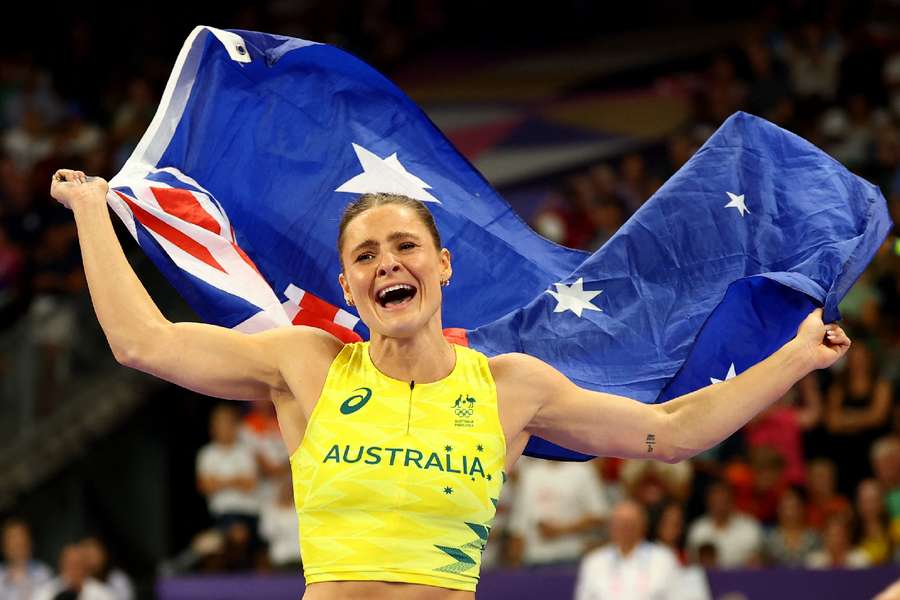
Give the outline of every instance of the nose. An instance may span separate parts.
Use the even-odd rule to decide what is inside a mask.
[[[400,265],[393,254],[390,252],[385,252],[384,254],[378,270],[378,276],[383,276],[391,272],[398,272],[400,269]]]

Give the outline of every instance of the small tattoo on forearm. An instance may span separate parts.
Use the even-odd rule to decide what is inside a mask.
[[[647,450],[648,454],[653,452],[653,447],[656,441],[655,436],[655,435],[651,433],[649,434],[648,434],[646,438]]]

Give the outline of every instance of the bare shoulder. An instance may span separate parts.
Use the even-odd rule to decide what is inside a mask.
[[[488,363],[497,389],[498,399],[503,403],[511,402],[518,406],[523,406],[530,410],[537,410],[558,390],[568,382],[567,378],[552,366],[537,357],[522,353],[505,353],[489,358]]]
[[[565,379],[565,376],[553,367],[539,358],[523,353],[505,353],[488,358],[488,364],[496,384],[506,387],[535,387],[542,388],[559,382],[559,378]]]
[[[278,397],[281,400],[299,399],[304,408],[304,412],[308,415],[320,393],[331,364],[344,347],[344,342],[326,331],[313,327],[299,325],[270,331],[265,343],[267,351],[282,373],[286,387]]]
[[[324,359],[330,364],[344,346],[344,342],[328,332],[318,328],[302,325],[283,327],[257,334],[263,337],[267,349],[279,356],[286,354],[297,358],[301,357],[305,360],[316,359]]]
[[[522,353],[505,353],[489,358],[488,364],[496,386],[500,419],[506,436],[509,455],[508,464],[513,464],[523,450],[530,436],[527,427],[551,396],[554,383],[558,377],[566,378],[550,365],[536,357]]]

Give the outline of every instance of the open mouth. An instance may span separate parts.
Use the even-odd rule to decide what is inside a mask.
[[[399,308],[409,303],[417,293],[417,289],[413,286],[406,284],[397,284],[388,287],[378,292],[376,299],[383,308],[390,309],[394,309]]]

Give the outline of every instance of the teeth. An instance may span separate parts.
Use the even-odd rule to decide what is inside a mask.
[[[405,284],[396,284],[398,285],[391,286],[382,290],[378,294],[379,299],[383,298],[385,294],[393,290],[398,289],[414,289],[413,287]]]

